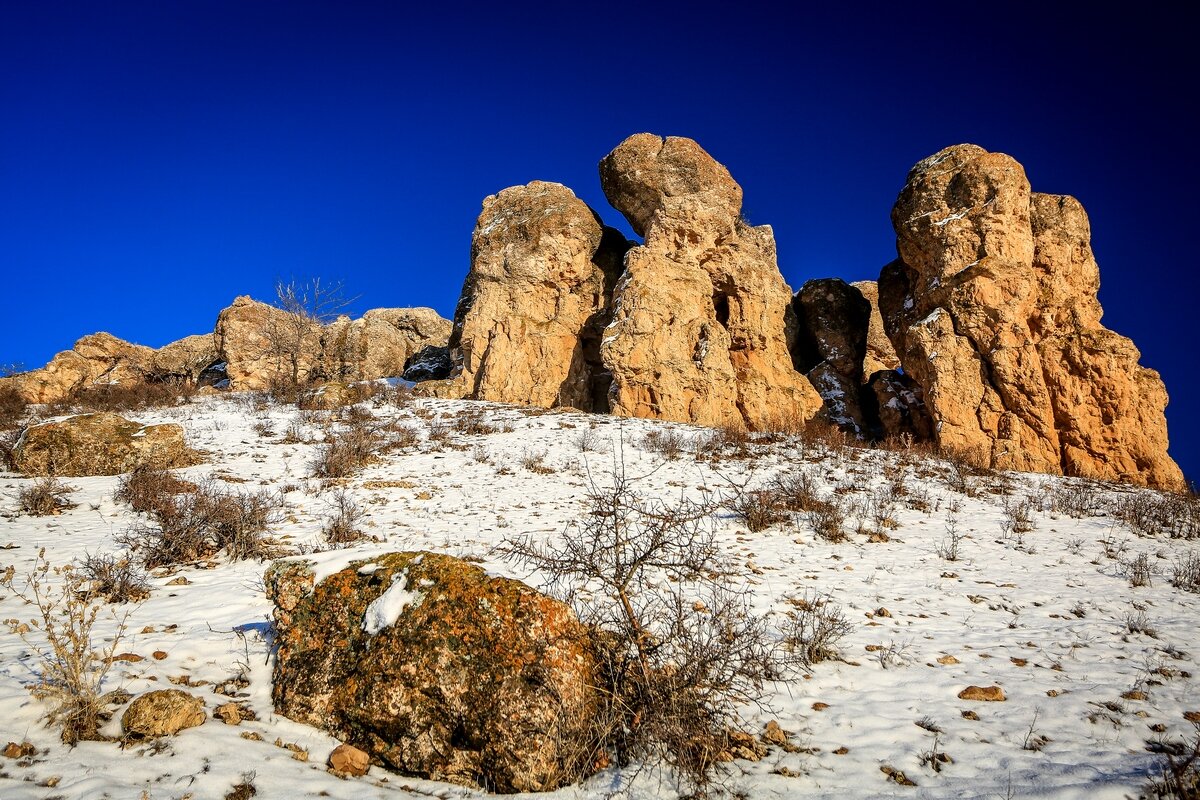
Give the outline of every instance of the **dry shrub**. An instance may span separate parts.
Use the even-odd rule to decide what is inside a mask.
[[[838,543],[844,541],[848,538],[845,530],[846,512],[845,502],[835,494],[828,500],[822,501],[802,515],[804,519],[817,536],[831,543]]]
[[[159,469],[146,465],[141,465],[120,478],[114,497],[115,501],[127,503],[134,511],[144,513],[153,513],[172,503],[175,495],[195,491],[197,485],[178,477],[169,470]]]
[[[680,432],[672,428],[664,428],[656,427],[645,434],[640,443],[640,447],[644,450],[661,455],[670,460],[678,460],[687,447],[689,440]]]
[[[812,666],[823,661],[840,658],[837,644],[853,630],[853,625],[829,596],[808,590],[802,598],[787,598],[794,609],[788,613],[788,621],[783,627],[783,640],[793,659],[806,671],[811,670]]]
[[[1200,593],[1200,553],[1194,552],[1188,552],[1177,560],[1173,567],[1171,582],[1174,587],[1191,592]]]
[[[792,472],[778,474],[769,483],[767,487],[773,490],[781,503],[787,510],[798,512],[805,512],[813,510],[825,502],[820,499],[816,480],[811,473],[803,469]]]
[[[453,430],[465,435],[490,435],[499,432],[500,428],[490,421],[480,409],[469,409],[461,412],[454,417],[452,423]]]
[[[1115,500],[1113,514],[1136,533],[1145,536],[1164,536],[1186,540],[1200,539],[1200,498],[1193,494],[1141,490],[1122,495]]]
[[[982,449],[956,449],[943,447],[939,450],[938,455],[945,463],[947,468],[944,477],[950,489],[967,496],[975,496],[979,493],[982,480],[995,474],[988,465],[989,459]]]
[[[79,572],[90,584],[88,591],[110,603],[139,602],[149,596],[151,590],[146,573],[128,558],[115,556],[110,554],[96,555],[89,554],[79,563]]]
[[[117,413],[151,408],[175,406],[191,402],[197,390],[189,383],[143,381],[130,384],[100,384],[81,387],[63,402],[50,405],[52,415],[74,408],[87,412],[112,412]]]
[[[19,510],[23,513],[35,516],[57,515],[63,511],[76,506],[66,498],[78,489],[63,483],[54,477],[43,477],[37,479],[32,483],[19,489],[17,497]]]
[[[103,603],[88,589],[86,577],[71,565],[51,568],[43,549],[38,555],[33,571],[22,588],[16,585],[15,570],[10,566],[0,582],[9,591],[37,609],[37,616],[25,622],[15,619],[5,620],[11,631],[21,636],[40,662],[38,682],[29,688],[37,699],[53,703],[46,719],[60,727],[62,741],[72,745],[80,741],[103,739],[98,729],[105,720],[106,705],[101,694],[102,685],[113,663],[113,657],[125,631],[124,620],[119,618],[116,633],[103,644],[96,644],[94,629]]]
[[[365,418],[355,417],[339,428],[331,429],[311,465],[312,473],[316,478],[339,479],[349,477],[376,459],[386,443],[380,428],[371,417]]]
[[[147,568],[190,563],[211,557],[223,550],[232,559],[266,558],[273,554],[273,549],[265,536],[268,527],[278,521],[283,505],[282,495],[264,490],[257,493],[226,489],[210,478],[197,486],[194,491],[174,495],[149,511],[151,521],[138,521],[116,537],[117,541],[134,553]]]
[[[738,520],[744,523],[751,532],[759,532],[777,524],[788,521],[790,517],[786,500],[779,490],[773,487],[748,491],[740,491],[730,500],[726,501],[726,505]]]
[[[12,386],[0,386],[0,430],[6,431],[18,428],[24,419],[28,407],[23,397]]]
[[[358,527],[364,515],[363,511],[350,494],[342,488],[333,493],[331,504],[335,513],[327,520],[322,530],[322,536],[326,543],[334,547],[344,547],[361,540],[365,537]]]
[[[784,665],[764,618],[753,613],[747,589],[735,582],[733,565],[718,547],[712,522],[719,505],[712,497],[666,503],[639,495],[621,470],[608,488],[592,483],[587,496],[588,512],[581,521],[569,525],[560,541],[545,543],[532,537],[508,540],[502,549],[506,556],[550,576],[550,587],[572,605],[581,619],[592,627],[605,676],[603,689],[607,702],[594,718],[588,741],[578,743],[579,749],[612,753],[621,766],[634,762],[667,764],[700,796],[712,784],[716,764],[742,722],[739,710],[763,704],[765,682],[779,678]],[[595,591],[585,594],[573,590],[584,583]]]
[[[1190,741],[1163,741],[1154,743],[1154,749],[1162,754],[1162,760],[1157,769],[1157,775],[1140,793],[1139,800],[1200,800],[1200,722],[1192,722],[1196,730]]]

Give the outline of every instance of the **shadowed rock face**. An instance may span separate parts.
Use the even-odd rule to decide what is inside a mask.
[[[824,401],[824,411],[830,422],[849,433],[865,437],[868,433],[868,424],[864,417],[860,394],[864,382],[863,365],[866,354],[871,306],[858,289],[837,278],[809,280],[794,297],[792,305],[796,321],[796,333],[792,348],[793,361],[797,370],[805,374]]]
[[[882,370],[897,370],[901,365],[893,345],[887,335],[879,309],[878,285],[876,281],[858,281],[849,284],[857,289],[870,305],[870,313],[867,338],[867,347],[862,368],[864,377],[868,379],[875,373]]]
[[[460,396],[543,406],[573,406],[584,410],[607,411],[608,375],[599,358],[599,340],[611,312],[612,294],[628,244],[618,232],[603,225],[598,215],[561,184],[536,181],[524,186],[512,187],[486,198],[472,238],[471,265],[456,312],[450,346],[456,365]]]
[[[1090,228],[1082,207],[1074,198],[1033,193],[1020,163],[970,144],[945,149],[915,165],[891,213],[900,258],[883,269],[879,282],[879,303],[884,325],[907,372],[922,388],[938,442],[991,466],[1128,481],[1160,488],[1182,488],[1182,473],[1166,453],[1165,390],[1157,373],[1138,365],[1139,353],[1130,341],[1102,327],[1097,293],[1100,275],[1090,248]]]
[[[599,672],[586,630],[566,605],[514,580],[490,576],[478,566],[439,553],[388,553],[360,561],[317,583],[306,562],[278,561],[265,574],[268,595],[276,606],[278,652],[273,679],[274,708],[291,719],[315,725],[370,754],[373,761],[406,774],[486,788],[498,792],[549,791],[584,776],[592,767],[586,731],[598,706]]]
[[[612,373],[611,410],[618,414],[706,424],[736,423],[761,428],[780,418],[808,420],[820,409],[821,401],[810,383],[794,370],[786,339],[786,321],[792,296],[777,267],[774,236],[769,226],[751,227],[739,218],[742,192],[727,170],[690,139],[637,134],[624,141],[600,163],[601,182],[607,198],[646,240],[625,254],[625,271],[616,287],[613,317],[601,344],[601,360]]]

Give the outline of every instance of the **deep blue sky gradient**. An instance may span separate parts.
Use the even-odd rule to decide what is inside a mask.
[[[744,188],[747,217],[775,228],[782,271],[794,289],[811,277],[873,278],[895,252],[888,212],[911,164],[947,145],[967,141],[1011,154],[1024,164],[1035,190],[1076,195],[1091,215],[1107,325],[1137,342],[1145,364],[1163,372],[1170,394],[1171,452],[1192,477],[1200,476],[1200,406],[1194,352],[1197,336],[1195,98],[1197,72],[1186,21],[1139,6],[1135,16],[1106,16],[1091,7],[1022,8],[1014,4],[888,5],[785,12],[768,4],[435,4],[194,0],[82,2],[0,0],[0,264],[8,295],[0,322],[0,361],[39,366],[81,335],[98,330],[153,346],[212,328],[217,311],[241,293],[269,300],[277,277],[318,275],[346,281],[360,311],[379,306],[430,305],[449,317],[468,266],[470,232],[484,195],[535,179],[563,182],[627,234],[630,229],[605,202],[596,175],[597,161],[631,132],[692,136],[728,167]]]

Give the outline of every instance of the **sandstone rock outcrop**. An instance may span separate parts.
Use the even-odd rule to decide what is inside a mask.
[[[542,406],[571,406],[585,410],[608,411],[608,372],[600,362],[600,336],[609,319],[612,293],[627,245],[623,235],[603,225],[598,215],[561,184],[535,181],[527,185],[512,187],[486,198],[472,238],[471,265],[456,312],[450,346],[457,369],[456,381],[465,397]]]
[[[872,434],[875,439],[885,439],[905,435],[915,442],[928,442],[934,439],[934,426],[925,407],[923,390],[910,376],[896,370],[879,370],[871,376],[863,395],[864,414],[872,426]]]
[[[778,418],[809,420],[821,407],[821,400],[809,382],[794,370],[786,339],[786,316],[792,296],[777,267],[774,237],[769,226],[751,227],[740,218],[742,189],[722,166],[691,139],[637,133],[623,142],[600,163],[601,184],[609,201],[646,240],[625,255],[625,271],[616,287],[613,317],[602,339],[601,358],[612,374],[610,405],[613,413],[705,424],[742,424],[762,428]]]
[[[277,382],[358,381],[400,375],[408,358],[427,344],[445,344],[450,332],[450,323],[429,308],[372,309],[356,320],[341,316],[327,326],[242,295],[219,314],[214,333],[217,351],[224,362],[231,388],[238,390],[262,390]]]
[[[491,577],[478,566],[442,554],[408,552],[387,554],[360,561],[318,582],[306,561],[279,561],[266,572],[267,592],[276,607],[278,653],[272,693],[276,710],[292,719],[318,726],[371,755],[371,760],[403,773],[507,792],[552,790],[588,772],[582,735],[596,707],[598,672],[586,630],[567,607],[515,580]]]
[[[868,379],[875,373],[882,370],[897,370],[900,366],[900,361],[884,327],[878,304],[878,285],[876,281],[857,281],[849,284],[860,291],[870,305],[870,313],[867,338],[867,349],[862,368],[864,377]]]
[[[824,402],[824,412],[830,422],[849,433],[864,436],[868,433],[868,424],[864,417],[860,394],[864,381],[863,366],[867,351],[868,329],[871,307],[858,289],[837,278],[809,280],[794,297],[792,304],[796,322],[796,333],[791,347],[793,362],[798,371],[806,375]]]
[[[43,476],[80,476],[121,474],[143,465],[161,469],[192,465],[198,462],[197,454],[186,447],[182,427],[176,424],[143,425],[110,413],[95,413],[70,417],[66,419],[32,426],[25,431],[13,450],[12,459],[15,467],[25,474]]]
[[[879,303],[885,326],[907,373],[922,387],[939,443],[992,466],[1126,481],[1161,488],[1182,488],[1182,473],[1166,453],[1165,390],[1157,373],[1138,365],[1139,353],[1129,340],[1103,328],[1097,294],[1100,275],[1090,247],[1090,230],[1084,208],[1073,198],[1032,193],[1023,169],[1012,157],[961,144],[924,159],[912,169],[891,213],[900,258],[883,269],[879,283]]]

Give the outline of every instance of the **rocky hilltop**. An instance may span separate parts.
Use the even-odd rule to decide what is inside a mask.
[[[1075,198],[1033,192],[1019,162],[970,144],[947,148],[913,166],[891,212],[899,258],[883,267],[878,283],[814,279],[793,293],[780,273],[772,227],[749,225],[741,215],[743,190],[727,169],[691,139],[640,133],[623,141],[599,163],[600,187],[642,242],[628,240],[564,185],[537,180],[486,197],[471,240],[470,265],[452,323],[428,308],[381,309],[323,324],[241,296],[220,313],[214,331],[153,350],[102,333],[85,337],[41,369],[2,380],[29,403],[68,399],[89,386],[168,382],[260,391],[274,384],[366,380],[404,374],[426,396],[556,407],[715,426],[792,429],[819,419],[861,439],[922,442],[988,467],[1118,480],[1164,489],[1184,488],[1183,474],[1167,454],[1166,392],[1158,373],[1140,366],[1137,347],[1101,324],[1098,267],[1091,250],[1088,216]]]

